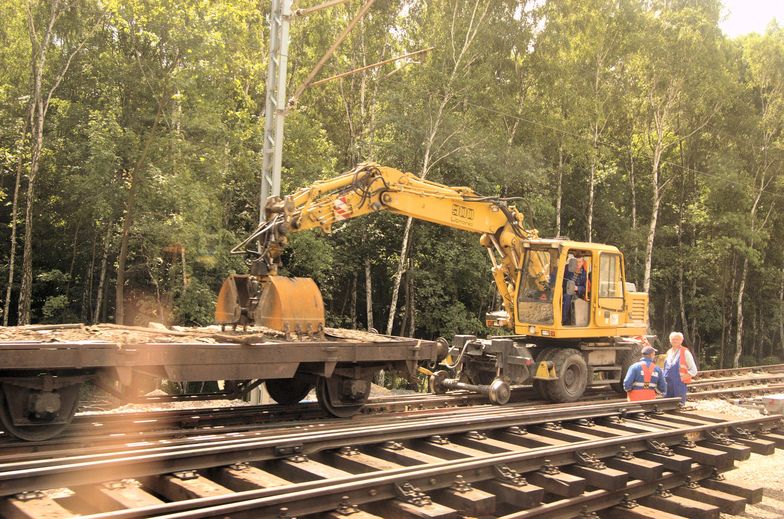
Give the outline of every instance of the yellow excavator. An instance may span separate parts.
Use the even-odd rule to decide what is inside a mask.
[[[287,196],[269,198],[265,208],[266,220],[244,241],[231,252],[245,254],[252,274],[230,276],[221,287],[216,309],[217,323],[235,326],[261,325],[291,334],[321,334],[325,323],[324,307],[320,291],[312,279],[284,277],[277,274],[289,234],[316,228],[328,233],[340,222],[375,212],[386,211],[478,234],[492,261],[492,273],[503,307],[487,315],[487,325],[506,332],[486,339],[456,334],[442,363],[447,369],[431,373],[431,388],[438,393],[451,389],[466,389],[486,394],[493,403],[503,404],[509,400],[512,385],[532,384],[540,396],[551,401],[568,402],[580,398],[588,385],[611,385],[619,392],[627,368],[639,358],[640,337],[647,333],[648,296],[625,281],[623,254],[614,246],[561,239],[540,239],[536,230],[525,228],[523,214],[504,198],[481,196],[468,187],[452,187],[424,180],[413,174],[371,163],[363,163],[350,171],[331,179],[318,181]]]

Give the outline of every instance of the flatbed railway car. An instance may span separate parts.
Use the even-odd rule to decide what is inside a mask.
[[[132,398],[139,383],[154,377],[175,381],[225,381],[225,389],[210,398],[239,398],[264,382],[271,397],[280,404],[296,404],[315,388],[320,407],[332,416],[347,417],[357,413],[367,400],[374,375],[381,369],[396,371],[413,376],[421,362],[436,363],[444,346],[437,342],[389,336],[353,330],[322,328],[318,332],[293,335],[262,327],[253,327],[240,331],[228,331],[217,327],[195,328],[143,328],[105,324],[97,325],[68,324],[0,327],[0,423],[9,434],[25,440],[39,441],[55,437],[70,423],[77,409],[82,386],[89,382],[123,399]]]

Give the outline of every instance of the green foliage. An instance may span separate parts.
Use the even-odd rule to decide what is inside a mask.
[[[42,308],[42,315],[43,317],[41,322],[46,323],[60,323],[69,322],[69,318],[70,314],[69,309],[70,302],[67,296],[63,294],[59,295],[47,297]]]
[[[182,291],[175,301],[173,320],[175,324],[186,326],[205,326],[213,323],[214,321],[216,294],[212,288],[198,279],[192,280],[187,289]]]
[[[774,365],[782,363],[782,357],[773,355],[769,356],[764,357],[758,361],[756,365]]]

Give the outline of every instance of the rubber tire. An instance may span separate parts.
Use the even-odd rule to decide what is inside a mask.
[[[533,380],[532,385],[534,390],[539,397],[544,400],[550,400],[547,391],[547,381],[541,380]],[[552,347],[545,347],[539,354],[535,361],[534,367],[537,368],[540,362],[549,360],[556,352],[558,348]]]
[[[642,357],[642,353],[641,352],[644,346],[641,343],[633,346],[629,351],[627,351],[621,364],[620,382],[610,384],[611,388],[616,392],[620,394],[627,394],[623,387],[623,381],[627,373],[628,369]]]
[[[270,397],[279,404],[284,405],[290,405],[297,404],[305,398],[314,386],[310,383],[301,381],[296,378],[290,379],[271,379],[265,381],[266,389]]]
[[[570,348],[557,349],[555,354],[549,358],[554,364],[558,379],[554,381],[548,381],[546,385],[547,395],[551,401],[560,403],[576,401],[583,395],[588,384],[588,369],[586,361],[580,351]]]

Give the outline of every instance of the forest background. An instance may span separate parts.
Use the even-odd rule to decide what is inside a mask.
[[[671,330],[682,330],[704,367],[784,361],[784,182],[784,29],[772,23],[764,33],[728,39],[719,28],[722,6],[718,0],[378,0],[321,73],[321,78],[431,46],[433,51],[307,89],[286,121],[282,193],[371,160],[451,185],[467,185],[484,194],[523,197],[519,207],[541,235],[615,244],[625,252],[627,277],[650,294],[651,332],[665,338]],[[116,321],[126,323],[210,324],[218,286],[228,273],[246,271],[242,258],[227,253],[257,225],[268,35],[268,0],[0,0],[0,301],[3,323]],[[346,223],[332,235],[296,234],[286,260],[289,273],[315,277],[324,295],[329,324],[428,338],[464,333],[485,334],[484,313],[498,308],[488,260],[475,236],[384,213]],[[362,4],[354,1],[292,21],[288,89],[296,88]]]

